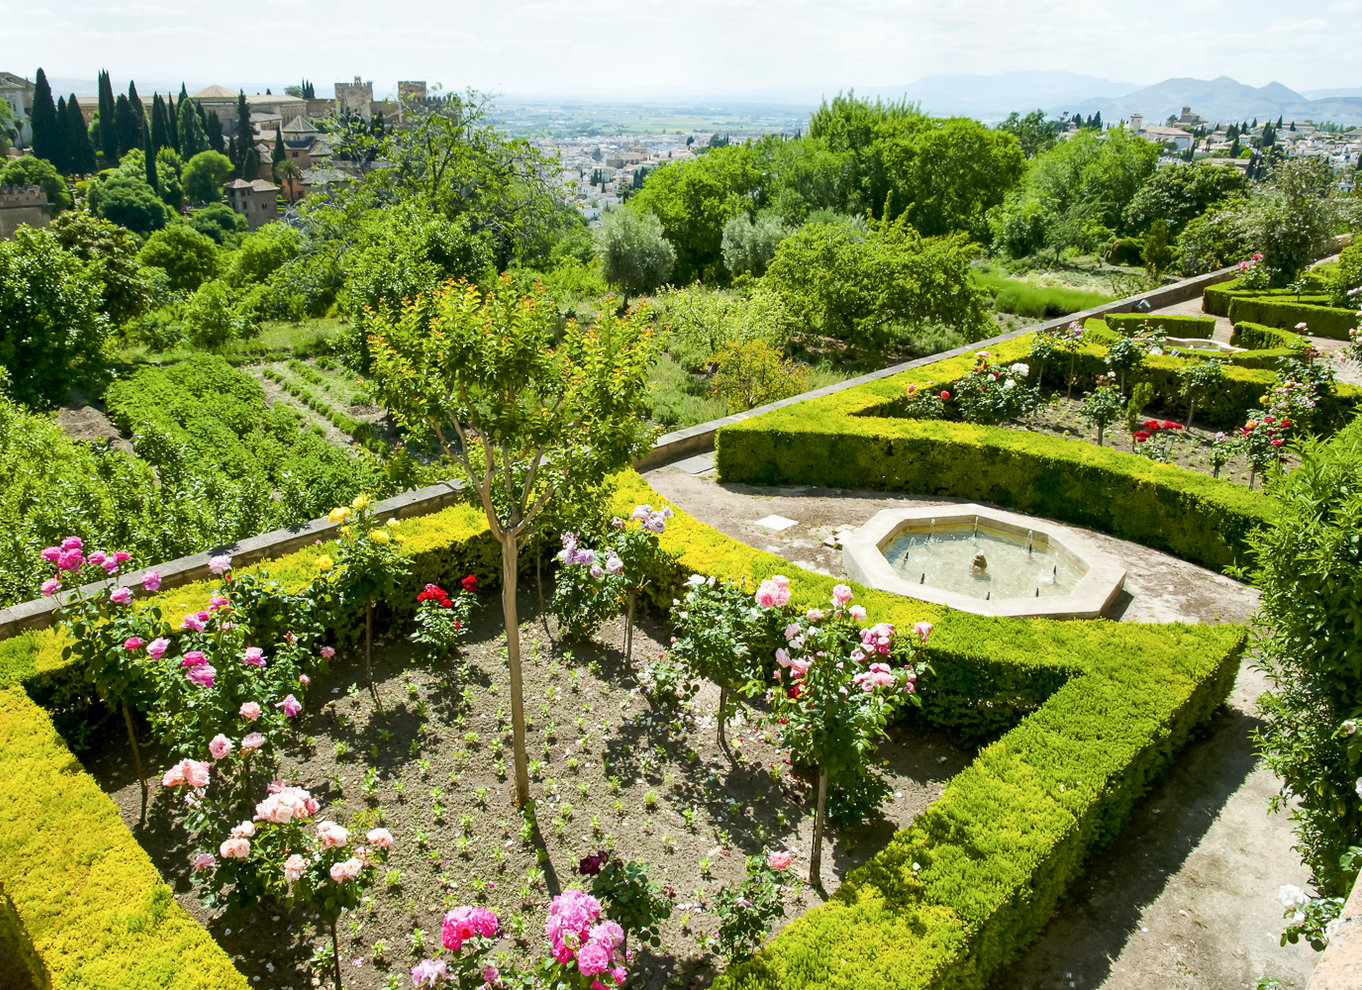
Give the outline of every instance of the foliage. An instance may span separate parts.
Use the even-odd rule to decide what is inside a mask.
[[[771,865],[771,861],[760,856],[750,856],[747,860],[745,881],[723,885],[716,894],[714,909],[720,920],[715,939],[715,948],[730,963],[749,956],[760,948],[768,937],[771,927],[785,915],[785,888],[787,881],[788,858],[782,861],[787,863],[787,867],[778,869]]]
[[[606,212],[596,233],[596,251],[604,279],[623,291],[626,304],[629,296],[650,293],[669,280],[676,262],[676,253],[664,235],[661,223],[653,214],[624,209]]]
[[[1186,365],[1179,371],[1180,394],[1188,403],[1187,426],[1192,427],[1197,402],[1204,395],[1212,394],[1221,388],[1225,380],[1222,362],[1208,360]]]
[[[102,284],[103,308],[113,326],[119,326],[148,310],[156,298],[156,281],[142,270],[138,257],[139,245],[136,237],[126,229],[83,210],[67,210],[53,220],[48,229],[68,252],[89,265]]]
[[[661,943],[658,926],[672,915],[672,898],[650,877],[647,864],[635,860],[623,861],[602,851],[582,859],[577,871],[583,876],[592,876],[591,893],[602,902],[602,906],[623,929],[626,948],[630,936],[637,936],[643,943],[656,947]]]
[[[903,221],[873,224],[865,236],[849,224],[810,224],[780,243],[765,280],[783,297],[793,316],[807,327],[807,332],[835,337],[862,351],[877,350],[933,325],[944,324],[966,333],[980,331],[987,321],[981,297],[969,274],[969,262],[978,250],[961,235],[925,239]]]
[[[1054,145],[1060,132],[1065,128],[1062,121],[1047,119],[1044,110],[1036,109],[1022,117],[1016,110],[1012,112],[1004,120],[995,125],[997,130],[1004,131],[1016,137],[1026,159],[1032,159]]]
[[[185,197],[191,202],[201,204],[215,203],[220,199],[223,186],[232,173],[232,163],[227,156],[212,150],[203,150],[189,156],[181,175],[181,183]]]
[[[1125,406],[1121,391],[1115,380],[1115,372],[1109,372],[1097,379],[1097,384],[1093,391],[1085,394],[1080,410],[1082,419],[1097,429],[1097,445],[1102,446],[1105,429],[1122,416]]]
[[[1225,203],[1212,206],[1188,223],[1178,238],[1177,245],[1180,256],[1179,267],[1183,276],[1190,277],[1228,266],[1252,252],[1254,247],[1252,236],[1245,223],[1246,200],[1230,200]]]
[[[212,239],[183,224],[173,224],[152,234],[141,249],[139,259],[143,265],[158,267],[166,271],[172,291],[191,293],[205,282],[214,277],[218,269],[218,248]]]
[[[17,401],[42,408],[64,404],[72,387],[95,391],[102,385],[106,372],[103,350],[108,326],[102,307],[100,268],[95,264],[88,264],[63,248],[56,234],[48,230],[19,227],[13,239],[0,243],[0,366],[9,371],[9,392]]]
[[[709,394],[726,398],[730,412],[739,412],[802,393],[809,386],[807,369],[782,355],[762,339],[747,341],[729,340],[713,358],[715,370],[710,382]]]
[[[293,228],[277,222],[272,222],[261,227],[243,240],[238,250],[231,255],[223,273],[223,278],[234,287],[263,283],[286,263],[298,255],[300,244],[298,232]]]
[[[60,213],[71,206],[71,196],[61,175],[51,162],[43,158],[26,155],[21,157],[8,160],[0,169],[0,186],[33,184],[40,186],[56,212]]]
[[[1343,860],[1362,828],[1362,797],[1356,781],[1362,776],[1362,739],[1356,732],[1362,714],[1362,646],[1355,635],[1362,573],[1356,538],[1362,523],[1362,445],[1356,425],[1329,442],[1306,442],[1301,448],[1301,465],[1269,483],[1269,492],[1281,510],[1277,526],[1259,531],[1252,541],[1255,563],[1254,583],[1262,592],[1254,627],[1254,645],[1272,687],[1259,701],[1265,724],[1256,738],[1266,764],[1283,780],[1282,792],[1271,800],[1271,808],[1290,808],[1299,850],[1321,897],[1346,897],[1356,875],[1357,863]]]
[[[726,268],[735,277],[746,274],[756,277],[764,275],[767,267],[780,241],[794,231],[771,212],[763,212],[753,218],[744,213],[735,214],[724,226],[721,247]]]
[[[1038,408],[1043,403],[1038,388],[1026,384],[1031,369],[1026,364],[1018,362],[1008,366],[993,363],[991,351],[977,351],[975,365],[969,373],[955,382],[950,407],[966,422],[994,425],[1019,419]]]
[[[1358,298],[1362,291],[1362,241],[1346,245],[1340,253],[1338,263],[1330,269],[1327,279],[1330,306],[1342,308],[1362,304]]]
[[[215,202],[193,210],[182,221],[185,226],[212,239],[217,245],[229,249],[236,246],[247,232],[248,226],[246,218],[229,207],[226,203]]]
[[[477,584],[475,575],[469,574],[462,579],[460,592],[451,598],[447,592],[437,584],[428,583],[417,597],[415,629],[411,637],[426,663],[438,663],[451,654],[462,639],[474,603]]]
[[[1247,181],[1240,169],[1223,167],[1206,162],[1176,163],[1159,167],[1147,178],[1124,207],[1124,220],[1130,230],[1139,232],[1149,230],[1156,220],[1162,219],[1167,224],[1169,235],[1176,236],[1193,220],[1203,214],[1214,205],[1239,196],[1247,189]]]
[[[260,328],[249,309],[227,283],[219,278],[202,283],[187,301],[183,309],[181,320],[190,340],[197,346],[207,349],[216,349],[232,341],[249,339],[259,334]]]
[[[89,207],[97,216],[141,234],[148,234],[165,226],[168,216],[167,209],[155,192],[143,179],[115,172],[103,172],[99,179],[90,183],[87,194]]]
[[[662,325],[667,352],[683,367],[694,374],[708,370],[715,356],[729,344],[760,341],[782,351],[793,337],[795,321],[783,298],[763,281],[756,284],[751,294],[744,296],[696,285],[664,289],[656,298],[656,322]]]

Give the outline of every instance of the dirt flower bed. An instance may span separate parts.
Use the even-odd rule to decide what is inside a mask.
[[[440,946],[442,915],[459,904],[486,905],[502,920],[502,932],[491,961],[526,960],[541,952],[549,897],[591,881],[577,873],[581,859],[599,852],[645,863],[674,905],[656,947],[636,946],[627,985],[648,988],[705,986],[723,963],[708,950],[718,921],[713,907],[719,889],[745,876],[746,856],[791,851],[786,919],[812,907],[939,795],[942,782],[971,758],[939,734],[895,729],[880,751],[893,794],[878,820],[854,830],[832,830],[823,855],[823,892],[806,886],[811,836],[809,787],[794,777],[760,709],[733,705],[726,751],[716,741],[717,689],[708,684],[681,710],[659,709],[648,700],[642,676],[624,666],[622,621],[608,624],[593,644],[564,649],[550,621],[532,618],[522,628],[534,811],[524,815],[511,804],[509,686],[498,601],[485,594],[478,605],[460,658],[432,667],[416,665],[411,644],[396,637],[375,651],[375,692],[362,687],[363,664],[337,657],[330,672],[316,677],[306,710],[275,771],[260,770],[258,792],[271,777],[307,788],[321,803],[320,817],[357,829],[388,828],[395,841],[360,907],[340,917],[343,984],[356,990],[412,986],[408,969],[424,958],[451,958]],[[158,789],[145,828],[137,828],[141,792],[127,770],[126,739],[111,731],[86,763],[117,802],[123,816],[185,905],[229,951],[252,984],[266,990],[332,985],[331,942],[312,916],[263,904],[243,909],[205,910],[190,882],[191,843],[181,824],[185,807],[171,790]],[[645,620],[633,641],[636,667],[660,653],[671,634],[663,620]],[[534,590],[522,596],[521,615],[536,614]]]

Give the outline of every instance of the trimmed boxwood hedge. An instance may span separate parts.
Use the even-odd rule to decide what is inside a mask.
[[[924,618],[938,624],[927,649],[937,673],[923,682],[924,718],[965,735],[1001,736],[946,785],[941,799],[849,879],[829,903],[796,920],[763,953],[721,976],[720,987],[824,987],[979,988],[1042,930],[1067,888],[1093,854],[1114,838],[1133,806],[1230,689],[1246,635],[1241,627],[997,619],[959,613],[881,592],[858,589],[856,598],[878,616],[901,626]],[[0,760],[26,769],[0,779],[8,819],[0,843],[0,882],[11,905],[0,925],[62,987],[238,987],[243,985],[205,932],[182,914],[98,787],[82,772],[32,701],[10,688],[0,706]],[[781,571],[792,576],[795,601],[810,605],[827,601],[836,578],[804,572],[779,557],[755,551],[678,512],[661,540],[668,558],[656,576],[659,593],[674,594],[692,571],[748,583]],[[417,563],[418,581],[446,578],[474,569],[490,578],[495,552],[477,511],[460,507],[407,523],[408,548]],[[8,654],[10,679],[50,683],[61,667],[54,633],[21,636]],[[286,584],[306,581],[318,550],[310,548],[267,565]],[[618,478],[618,505],[662,500],[635,474]],[[164,604],[187,607],[208,592],[208,585],[175,588]],[[890,401],[897,384],[867,385],[869,405]],[[115,883],[103,884],[102,865],[110,859],[126,868]],[[894,433],[905,421],[847,417]],[[72,829],[87,796],[94,822]],[[34,860],[51,865],[52,875],[34,869]],[[128,974],[148,973],[146,984]]]
[[[1135,331],[1144,326],[1161,329],[1169,336],[1178,337],[1210,339],[1213,335],[1216,323],[1215,317],[1175,314],[1153,313],[1112,313],[1105,316],[1105,321],[1112,330],[1127,333]]]
[[[1234,325],[1230,340],[1230,345],[1254,350],[1293,350],[1303,345],[1306,341],[1301,335],[1292,331],[1245,321]]]
[[[1240,297],[1232,298],[1227,314],[1234,323],[1251,322],[1281,329],[1295,329],[1299,323],[1307,323],[1310,336],[1342,340],[1348,339],[1348,330],[1358,326],[1359,320],[1356,311],[1322,305],[1313,305],[1303,301],[1297,301],[1294,296],[1287,299],[1275,299],[1268,297]]]

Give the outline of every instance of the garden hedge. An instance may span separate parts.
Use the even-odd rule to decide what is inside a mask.
[[[1230,340],[1232,346],[1241,347],[1251,350],[1281,349],[1294,350],[1304,345],[1305,339],[1299,334],[1292,331],[1245,321],[1234,325]]]
[[[1239,297],[1231,299],[1227,315],[1234,323],[1251,322],[1281,329],[1295,329],[1301,322],[1308,325],[1307,333],[1312,336],[1343,340],[1348,339],[1348,330],[1360,324],[1356,311],[1298,301],[1293,297],[1279,300],[1268,297]]]
[[[1143,326],[1160,329],[1170,336],[1182,338],[1197,338],[1208,339],[1212,337],[1216,324],[1215,317],[1174,314],[1152,313],[1110,313],[1104,317],[1106,323],[1113,331],[1129,333],[1137,331]]]

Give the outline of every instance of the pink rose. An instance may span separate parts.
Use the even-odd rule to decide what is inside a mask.
[[[446,962],[430,959],[425,959],[411,968],[410,974],[415,990],[420,990],[436,987],[441,980],[448,978],[448,971]]]
[[[357,859],[353,857],[345,861],[337,863],[332,865],[329,872],[332,880],[338,883],[351,881],[358,877],[364,865]]]
[[[230,837],[222,842],[219,852],[223,859],[233,858],[242,859],[248,858],[251,843],[246,838]]]
[[[120,564],[126,562],[131,559],[131,555],[124,551],[116,551],[113,555],[115,561]]]
[[[300,787],[285,786],[278,782],[272,782],[269,786],[269,796],[256,806],[256,819],[282,824],[297,819],[309,817],[318,810],[318,802]]]
[[[310,676],[306,674],[301,674],[298,679],[299,684],[303,686],[308,686],[311,682]]]
[[[445,947],[455,952],[460,951],[464,942],[475,937],[494,937],[499,930],[499,922],[494,912],[486,908],[470,906],[461,906],[453,909],[445,914],[442,925],[442,942]]]
[[[104,552],[97,550],[88,555],[87,559],[89,564],[97,566],[103,566],[108,558]]]
[[[206,656],[202,651],[194,650],[186,652],[183,656],[180,666],[187,667],[198,667],[208,662]]]
[[[600,944],[609,952],[613,953],[624,942],[624,934],[620,925],[612,920],[603,920],[592,928],[589,935],[590,941]]]
[[[215,594],[209,597],[209,611],[216,611],[226,609],[230,610],[230,604],[228,599],[221,595]]]
[[[182,619],[181,624],[181,628],[187,629],[197,632],[202,632],[205,627],[205,619],[201,617],[199,612],[186,614]]]
[[[283,870],[286,881],[290,883],[295,883],[300,879],[308,863],[306,858],[297,854],[293,854],[286,859],[283,865]]]
[[[233,751],[233,743],[223,734],[219,733],[211,739],[208,746],[211,757],[215,761],[219,761],[228,756]]]
[[[262,713],[262,707],[256,702],[251,701],[243,703],[240,707],[239,712],[239,716],[249,721],[253,721],[259,718]]]
[[[862,606],[854,605],[849,608],[849,613],[852,618],[857,621],[864,621],[867,615],[866,609]]]
[[[61,583],[59,577],[53,577],[43,582],[41,586],[41,592],[45,597],[49,597],[56,593],[61,588]]]
[[[851,588],[844,584],[839,584],[834,587],[832,595],[833,604],[844,605],[850,602],[853,597],[853,592]]]
[[[489,985],[498,985],[500,980],[500,974],[496,967],[491,965],[487,965],[482,972],[482,976],[483,982]]]
[[[291,718],[297,715],[302,709],[301,703],[290,692],[283,701],[275,704],[275,707],[282,708],[286,717]]]
[[[236,838],[250,838],[254,836],[257,827],[253,821],[245,821],[231,829],[230,836]]]
[[[211,557],[208,562],[208,568],[211,573],[219,576],[231,569],[232,563],[232,557],[224,554]]]
[[[379,827],[373,829],[366,833],[366,840],[376,847],[382,849],[386,849],[391,847],[394,839],[388,829]]]
[[[581,973],[586,976],[592,976],[606,970],[609,966],[611,960],[610,953],[604,946],[593,942],[588,942],[577,953],[577,964]]]
[[[61,550],[68,550],[81,549],[83,546],[83,542],[80,537],[71,536],[64,539],[61,543]]]
[[[119,564],[114,558],[106,558],[100,565],[105,572],[111,575],[117,573],[119,569]]]
[[[152,571],[144,575],[141,580],[141,584],[144,589],[149,592],[154,592],[159,590],[162,583],[162,579],[158,572]]]
[[[792,862],[792,854],[787,851],[769,853],[768,860],[768,865],[772,870],[783,871],[789,868]]]
[[[775,578],[761,582],[755,597],[758,604],[763,608],[782,607],[788,603],[790,595],[788,588],[788,582],[781,583]]]
[[[330,659],[334,657],[337,651],[331,646],[323,646],[319,652],[320,656],[324,659]]]
[[[125,650],[132,651],[139,649],[143,646],[143,642],[138,636],[132,636],[125,640],[123,645]]]
[[[252,732],[243,737],[240,747],[243,753],[249,753],[254,751],[261,747],[265,741],[265,736],[258,732]]]
[[[262,648],[256,647],[250,647],[245,650],[243,661],[246,665],[264,666],[265,662]]]
[[[60,557],[61,553],[61,549],[55,545],[42,549],[40,555],[42,559],[50,563],[56,563]]]
[[[168,769],[163,776],[162,782],[164,786],[170,787],[186,784],[193,788],[202,788],[207,786],[210,774],[210,767],[209,763],[186,759]]]
[[[318,823],[316,827],[318,836],[324,848],[333,848],[345,845],[349,842],[349,830],[334,822],[328,820]]]
[[[215,683],[216,669],[211,665],[206,663],[186,670],[186,676],[190,682],[203,687],[212,687]]]
[[[170,640],[163,638],[157,638],[147,645],[147,652],[152,660],[159,660],[163,656],[170,646]]]
[[[192,869],[196,872],[201,872],[213,868],[216,863],[216,859],[211,853],[201,852],[192,857],[191,862]]]
[[[914,633],[920,636],[921,642],[925,644],[934,627],[932,623],[923,621],[915,622],[913,629]]]

